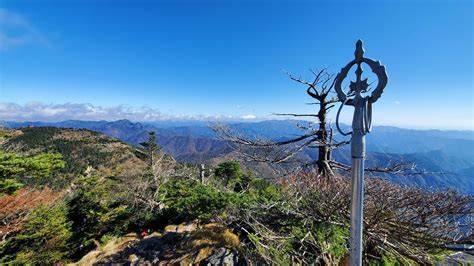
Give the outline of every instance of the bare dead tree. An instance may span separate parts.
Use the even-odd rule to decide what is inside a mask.
[[[332,177],[334,174],[330,163],[332,150],[348,143],[348,141],[338,142],[334,141],[333,132],[328,122],[327,114],[334,106],[338,99],[333,96],[334,82],[334,75],[329,73],[326,68],[318,71],[311,71],[315,77],[312,81],[307,81],[287,73],[290,79],[306,87],[306,93],[316,102],[310,103],[318,106],[317,111],[313,114],[280,113],[274,114],[280,116],[307,117],[316,120],[318,127],[314,129],[312,125],[297,125],[307,133],[288,140],[280,141],[275,141],[258,139],[254,140],[241,136],[231,131],[228,127],[221,125],[213,127],[220,136],[237,144],[245,146],[239,150],[248,158],[253,161],[262,162],[279,163],[298,162],[295,156],[306,148],[314,148],[318,149],[318,157],[315,163],[321,176]]]
[[[439,172],[427,171],[423,169],[418,168],[416,164],[412,162],[407,162],[400,161],[396,162],[391,162],[384,166],[366,167],[364,171],[374,174],[379,174],[381,173],[408,176],[425,175],[434,174],[442,174],[445,172]],[[351,166],[338,162],[332,159],[330,162],[332,168],[342,171],[349,172],[351,171]]]
[[[331,97],[330,93],[333,91],[335,79],[333,74],[329,74],[325,68],[317,72],[311,71],[315,76],[313,82],[309,82],[305,81],[300,78],[296,78],[290,74],[288,74],[291,79],[308,87],[307,88],[306,93],[315,100],[317,105],[319,106],[317,114],[314,116],[317,118],[318,128],[315,132],[317,136],[308,145],[318,147],[318,159],[316,163],[320,172],[324,176],[333,176],[334,174],[330,166],[331,156],[331,149],[346,143],[333,143],[333,134],[331,129],[328,130],[327,114],[331,108],[333,108],[335,103],[339,101],[336,97]],[[297,114],[277,114],[280,115],[284,115],[301,116]]]
[[[290,79],[306,87],[306,93],[315,101],[307,104],[318,106],[317,112],[304,114],[290,113],[275,113],[274,115],[282,116],[305,117],[310,118],[316,121],[317,126],[314,128],[312,123],[305,125],[298,124],[297,127],[301,129],[304,133],[293,138],[282,141],[275,141],[264,139],[252,139],[246,136],[233,131],[226,125],[222,124],[215,125],[213,129],[219,136],[236,144],[237,151],[241,154],[244,160],[254,162],[266,162],[274,164],[291,163],[298,168],[306,168],[306,166],[316,166],[319,174],[324,177],[334,177],[334,170],[350,171],[350,166],[336,161],[332,159],[332,151],[348,144],[351,140],[343,141],[335,141],[333,130],[328,120],[328,114],[339,100],[333,93],[335,80],[334,75],[329,73],[326,68],[318,71],[310,70],[314,76],[313,81],[306,81],[300,77],[296,77],[287,73]],[[369,167],[365,169],[367,172],[376,173],[382,173],[402,175],[425,175],[431,173],[418,168],[413,162],[395,162],[385,166]],[[315,162],[309,162],[297,157],[305,148],[314,148],[318,150],[318,155]]]

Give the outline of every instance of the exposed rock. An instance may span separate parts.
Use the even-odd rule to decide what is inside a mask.
[[[92,265],[100,261],[104,258],[112,255],[125,249],[126,247],[138,242],[140,241],[136,234],[131,233],[119,239],[113,239],[106,244],[106,245],[88,253],[79,261],[69,265],[81,266],[85,266]],[[127,261],[135,260],[134,254],[129,254]]]
[[[184,224],[180,225],[171,225],[167,226],[162,234],[155,232],[139,240],[136,234],[128,234],[121,238],[113,240],[102,248],[91,252],[85,256],[76,265],[167,265],[171,264],[176,265],[247,265],[246,261],[239,255],[240,242],[239,237],[230,230],[217,224],[211,224],[200,226],[196,224]]]
[[[172,232],[181,233],[190,232],[194,231],[197,227],[197,224],[193,223],[189,224],[171,225],[166,226],[164,230],[166,232]]]
[[[197,227],[197,225],[195,224],[190,224],[186,225],[182,224],[184,225],[180,225],[176,228],[176,232],[179,233],[190,232],[194,231]]]
[[[223,247],[221,247],[205,260],[206,265],[247,265],[242,260],[240,264],[239,262],[239,256],[236,252]]]
[[[134,254],[133,254],[129,256],[128,260],[129,260],[131,264],[137,263],[139,260],[139,258]]]

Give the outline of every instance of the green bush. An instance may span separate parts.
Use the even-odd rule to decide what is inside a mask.
[[[65,168],[65,163],[62,159],[61,154],[53,153],[46,153],[33,156],[21,156],[14,153],[9,153],[0,151],[0,194],[11,194],[23,186],[23,183],[29,183],[31,184],[40,183],[42,179],[49,178],[54,170]]]
[[[95,246],[94,241],[99,240],[104,234],[119,235],[127,232],[132,214],[132,210],[121,202],[121,195],[115,187],[119,184],[114,180],[93,176],[78,178],[74,192],[67,202],[69,207],[68,218],[72,222],[72,226],[74,233],[74,243],[71,243],[71,253],[72,257],[76,258],[80,257]]]
[[[314,233],[315,239],[318,244],[322,254],[328,255],[337,260],[343,257],[347,252],[347,240],[349,236],[349,233],[347,229],[340,226],[327,223],[317,223],[314,229]]]
[[[72,236],[71,229],[71,223],[67,219],[67,206],[62,202],[51,206],[45,205],[41,205],[30,214],[27,221],[19,233],[7,241],[4,245],[0,247],[0,254],[2,258],[1,262],[6,264],[33,265],[50,265],[64,260],[68,255],[69,251],[68,242]]]
[[[19,182],[17,179],[13,178],[7,178],[5,179],[0,179],[0,195],[5,194],[15,194],[20,188],[24,186],[23,183]]]
[[[166,207],[168,212],[170,211],[176,214],[179,219],[190,221],[196,219],[203,221],[210,221],[214,217],[224,214],[226,207],[239,202],[240,198],[238,194],[233,192],[222,192],[211,186],[206,185],[190,180],[173,180],[166,183],[161,187],[160,192],[161,198]]]
[[[273,184],[265,180],[258,178],[253,178],[249,183],[248,189],[246,194],[243,194],[254,201],[261,203],[267,203],[276,201],[281,200],[281,194],[278,188]]]

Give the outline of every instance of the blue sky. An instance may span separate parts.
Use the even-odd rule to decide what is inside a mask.
[[[305,88],[289,80],[284,71],[310,79],[312,74],[307,69],[327,67],[336,74],[353,56],[355,41],[360,38],[364,40],[367,57],[379,60],[386,66],[390,79],[383,96],[374,106],[374,124],[417,128],[439,128],[474,129],[473,68],[473,5],[471,1],[215,1],[117,1],[93,0],[47,1],[17,1],[1,0],[0,6],[0,119],[19,120],[103,119],[128,118],[135,120],[150,120],[172,118],[231,117],[237,119],[269,119],[274,112],[311,112],[315,106],[304,105],[311,100],[305,94]],[[349,111],[344,113],[343,121],[349,122]]]

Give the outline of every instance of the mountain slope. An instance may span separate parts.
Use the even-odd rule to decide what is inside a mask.
[[[25,127],[41,127],[48,126],[62,128],[87,129],[93,131],[99,132],[111,137],[118,139],[132,145],[139,147],[141,143],[148,140],[148,132],[152,131],[156,132],[158,144],[163,147],[164,151],[178,160],[185,162],[192,162],[199,163],[208,161],[213,158],[221,156],[230,152],[231,148],[228,142],[214,138],[204,137],[187,133],[186,131],[179,134],[175,130],[163,128],[157,128],[150,125],[138,123],[133,123],[127,120],[120,120],[111,122],[103,121],[84,121],[68,120],[68,121],[52,123],[40,122],[6,122],[0,123],[5,126],[14,128]],[[211,130],[206,127],[205,130]]]
[[[82,129],[70,129],[50,127],[29,127],[25,128],[20,128],[14,136],[4,141],[2,145],[3,150],[25,154],[33,154],[45,152],[57,152],[61,154],[66,162],[66,166],[63,170],[63,173],[73,175],[84,174],[88,171],[96,170],[106,175],[113,175],[131,168],[144,166],[144,161],[140,158],[141,154],[133,147],[121,141],[93,131]]]
[[[368,166],[384,166],[394,162],[411,162],[416,164],[418,168],[432,173],[427,175],[406,177],[387,175],[381,175],[399,184],[416,185],[427,187],[453,187],[465,192],[474,193],[474,142],[471,131],[414,130],[391,127],[375,127],[367,137]],[[147,140],[149,131],[156,131],[158,138],[158,142],[166,153],[170,154],[179,161],[193,163],[213,163],[236,157],[232,144],[217,138],[216,134],[208,127],[209,123],[199,122],[186,123],[170,122],[163,122],[151,124],[133,123],[127,120],[120,120],[111,122],[103,121],[79,121],[70,120],[56,123],[34,122],[2,122],[5,126],[14,127],[30,125],[39,126],[50,125],[58,127],[85,128],[102,133],[136,146]],[[274,140],[288,139],[305,132],[296,125],[308,125],[308,121],[286,120],[270,120],[253,123],[237,123],[229,124],[232,130],[249,138],[260,138]],[[347,146],[333,152],[333,157],[340,162],[350,164],[350,156],[349,147]],[[276,172],[270,166],[263,164],[249,164],[248,168],[253,168],[257,172],[271,176]],[[316,156],[316,149],[306,149],[303,155],[307,160],[314,160]],[[348,129],[348,125],[343,125],[344,129]]]

